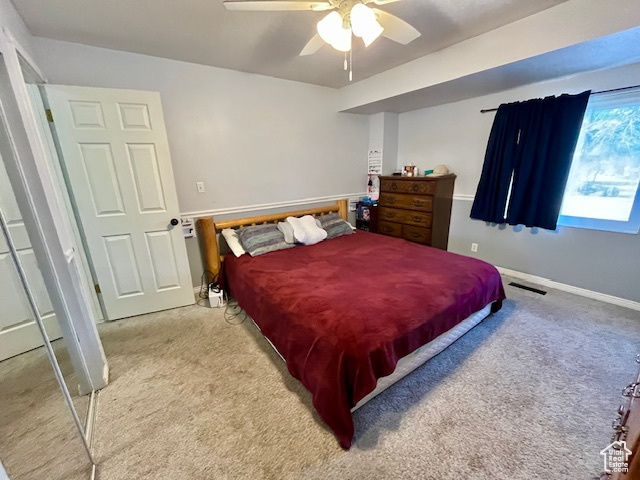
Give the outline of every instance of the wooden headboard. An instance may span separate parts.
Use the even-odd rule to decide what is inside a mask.
[[[221,259],[217,233],[224,229],[231,228],[242,228],[246,226],[261,224],[274,223],[285,220],[288,216],[299,217],[305,215],[310,215],[314,216],[332,213],[338,213],[346,222],[348,214],[348,199],[337,200],[336,204],[327,206],[281,213],[271,214],[217,222],[211,217],[201,218],[197,220],[198,235],[200,239],[200,244],[207,268],[215,277],[220,272],[222,257]]]

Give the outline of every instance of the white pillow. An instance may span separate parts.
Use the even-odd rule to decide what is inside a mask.
[[[307,245],[313,245],[327,238],[327,232],[318,226],[315,218],[309,215],[307,215],[300,218],[292,217],[287,217],[286,221],[293,227],[294,237],[298,242]]]
[[[294,234],[292,225],[286,222],[278,222],[277,227],[280,232],[283,233],[284,239],[286,243],[291,244],[297,243]],[[315,222],[318,227],[323,228],[319,219],[315,218]]]
[[[243,247],[235,230],[231,229],[223,229],[221,232],[227,243],[227,244],[236,257],[240,257],[242,255],[246,253]]]

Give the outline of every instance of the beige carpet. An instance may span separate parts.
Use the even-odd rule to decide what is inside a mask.
[[[489,318],[427,364],[355,413],[356,439],[351,451],[342,451],[330,432],[321,424],[310,406],[310,395],[288,373],[284,365],[249,320],[238,327],[225,323],[221,311],[193,306],[101,325],[100,331],[111,367],[111,384],[100,393],[96,437],[100,480],[159,479],[411,479],[588,479],[602,467],[598,452],[610,442],[611,422],[621,401],[620,389],[630,381],[636,368],[634,357],[640,350],[640,313],[551,290],[546,297],[507,286],[508,299],[502,311]]]
[[[44,348],[40,348],[0,362],[0,459],[11,480],[72,480],[89,478],[91,466],[55,377]],[[77,395],[77,382],[63,340],[56,340],[53,344],[56,355],[81,420],[85,421],[88,397]]]

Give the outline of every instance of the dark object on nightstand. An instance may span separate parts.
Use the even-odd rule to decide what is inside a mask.
[[[378,219],[378,205],[365,202],[357,202],[356,207],[356,227],[357,229],[369,231],[373,233],[377,233]]]
[[[454,183],[456,177],[455,173],[441,176],[425,177],[408,177],[380,176],[380,188],[378,233],[399,237],[418,243],[442,249],[447,250]]]

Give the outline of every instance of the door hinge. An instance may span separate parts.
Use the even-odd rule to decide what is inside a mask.
[[[100,284],[96,284],[94,285],[95,291],[97,294],[101,294]]]
[[[50,109],[45,109],[45,113],[46,115],[47,121],[52,123],[54,122],[52,113]]]

